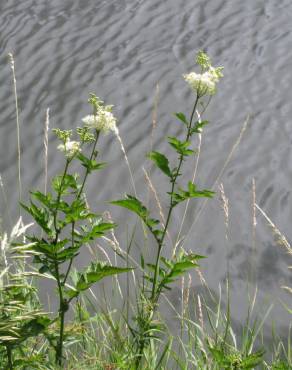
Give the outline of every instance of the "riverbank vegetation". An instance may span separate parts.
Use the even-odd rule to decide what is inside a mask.
[[[204,262],[208,255],[203,256],[190,249],[181,236],[183,218],[179,226],[172,221],[177,207],[183,207],[185,216],[189,202],[211,200],[219,192],[228,229],[228,201],[222,184],[215,189],[201,188],[196,185],[196,168],[199,160],[201,136],[209,122],[203,118],[223,76],[223,67],[213,67],[210,59],[204,52],[199,52],[196,59],[198,71],[182,75],[193,92],[194,103],[187,114],[176,112],[172,119],[182,126],[181,137],[171,136],[171,125],[168,134],[169,154],[153,151],[148,152],[148,159],[168,184],[168,190],[164,196],[163,206],[149,175],[145,170],[146,181],[157,210],[153,211],[137,194],[128,194],[124,198],[108,200],[112,206],[123,208],[125,219],[113,220],[109,212],[101,214],[95,211],[86,196],[86,187],[89,178],[98,178],[107,164],[98,160],[104,134],[116,135],[122,145],[112,106],[106,104],[93,93],[88,100],[90,111],[75,130],[53,129],[59,141],[58,150],[64,164],[62,172],[54,176],[44,191],[30,191],[30,202],[22,203],[20,135],[18,113],[17,118],[19,199],[23,214],[29,215],[32,223],[24,224],[21,216],[10,232],[1,232],[0,315],[0,357],[1,369],[162,369],[292,369],[291,338],[280,338],[274,332],[271,341],[267,341],[262,329],[272,308],[268,306],[262,317],[253,315],[256,306],[257,290],[255,285],[251,295],[247,294],[248,308],[245,321],[236,326],[232,319],[236,308],[230,304],[230,280],[227,273],[224,287],[218,285],[218,292],[211,291],[204,277]],[[120,241],[116,231],[128,217],[131,212],[138,220],[127,241]],[[254,211],[258,210],[271,227],[278,240],[291,255],[292,250],[288,242],[266,214],[254,201]],[[54,288],[57,308],[41,303],[40,292],[48,284]],[[78,268],[77,259],[89,251],[93,254],[87,267]],[[18,110],[13,55],[10,56],[15,92],[16,111]],[[195,274],[202,285],[199,291],[192,288],[192,278]],[[192,158],[195,158],[195,167],[190,178],[186,176]],[[179,296],[179,304],[172,302],[172,290]],[[47,128],[44,142],[45,154],[48,146]],[[151,253],[145,251],[146,243]],[[1,184],[3,195],[5,190]]]

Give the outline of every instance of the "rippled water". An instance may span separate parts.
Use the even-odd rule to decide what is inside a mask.
[[[8,52],[14,52],[20,110],[22,158],[22,176],[24,195],[31,188],[43,187],[43,132],[46,108],[50,107],[50,127],[70,128],[80,124],[80,119],[88,113],[87,97],[89,92],[94,92],[109,104],[115,104],[115,114],[119,119],[119,129],[127,151],[133,172],[138,195],[146,200],[147,190],[142,167],[151,168],[144,156],[151,146],[152,118],[155,95],[159,89],[157,124],[152,140],[153,148],[166,151],[165,135],[180,135],[181,126],[171,117],[174,111],[190,112],[194,98],[182,78],[181,74],[193,70],[195,52],[202,48],[210,54],[215,65],[225,65],[225,75],[206,115],[211,123],[204,131],[197,181],[200,187],[212,187],[239,134],[246,116],[250,113],[250,121],[239,145],[221,178],[230,204],[228,242],[225,238],[224,216],[219,199],[208,202],[185,242],[185,246],[209,257],[202,264],[202,271],[211,288],[218,292],[218,284],[224,280],[228,259],[233,286],[232,295],[235,318],[242,319],[246,312],[246,276],[252,250],[252,179],[255,179],[257,201],[289,239],[291,235],[292,207],[291,190],[292,176],[291,125],[292,109],[291,98],[292,72],[291,24],[292,5],[290,0],[227,1],[153,0],[60,1],[56,0],[21,1],[1,0],[0,5],[0,115],[1,121],[0,152],[0,169],[6,188],[10,211],[16,216],[17,186],[17,160],[15,114],[11,73],[7,58]],[[291,285],[292,279],[287,268],[290,262],[286,252],[275,244],[272,234],[263,218],[258,214],[253,266],[256,270],[259,293],[258,307],[263,311],[262,303],[281,299],[288,303],[290,297],[280,289],[280,285]],[[129,175],[118,141],[112,136],[107,136],[100,145],[103,160],[109,162],[108,169],[88,186],[88,198],[97,204],[100,211],[109,207],[105,201],[118,198],[126,192],[133,192]],[[49,152],[49,175],[61,168],[61,155],[55,152],[56,140],[51,134]],[[277,302],[272,315],[284,331],[289,317]],[[160,175],[153,171],[152,178],[163,206],[167,205],[163,197],[166,185]],[[184,229],[185,235],[203,203],[193,202]],[[124,225],[125,213],[110,207],[117,221]],[[175,224],[179,223],[183,213],[183,207],[175,216]],[[192,279],[195,291],[200,282],[194,273]],[[118,230],[122,239],[125,235],[124,226]],[[3,214],[5,207],[2,199],[1,208]]]

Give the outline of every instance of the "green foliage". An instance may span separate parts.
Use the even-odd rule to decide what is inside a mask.
[[[65,337],[65,315],[69,308],[69,303],[83,292],[87,290],[95,283],[108,276],[130,271],[131,268],[116,267],[104,264],[100,261],[95,261],[83,272],[78,274],[77,282],[68,288],[68,281],[74,260],[85,245],[103,236],[108,231],[115,227],[115,223],[103,222],[101,217],[91,211],[85,199],[84,187],[89,175],[94,171],[104,168],[105,164],[96,162],[97,153],[96,146],[99,136],[99,130],[92,134],[89,127],[85,127],[75,130],[81,140],[81,144],[87,143],[91,144],[91,152],[89,156],[81,152],[79,142],[69,141],[73,134],[73,130],[54,130],[59,139],[63,142],[64,146],[58,147],[64,152],[66,160],[63,173],[55,176],[52,180],[52,189],[54,193],[43,193],[39,191],[31,192],[31,200],[29,205],[22,204],[23,208],[31,215],[36,223],[41,227],[42,231],[40,235],[27,235],[30,244],[20,243],[17,250],[21,254],[33,256],[33,262],[38,265],[39,274],[46,274],[52,277],[55,281],[59,298],[59,310],[56,319],[59,323],[59,334],[56,339],[54,346],[56,353],[56,363],[61,367],[63,360],[63,344]],[[81,166],[86,169],[81,181],[78,175],[69,173],[72,160],[78,160]],[[37,336],[37,327],[41,328],[40,322],[35,320],[25,324],[24,328],[27,338],[30,330]],[[89,100],[95,115],[99,108],[103,106],[103,102],[92,93]],[[111,111],[111,106],[106,106],[106,110]]]
[[[160,170],[172,180],[173,174],[169,167],[169,160],[162,154],[158,152],[154,151],[153,151],[148,154],[148,158],[151,159]]]
[[[85,156],[81,153],[79,153],[77,157],[79,157],[78,158],[82,164],[82,166],[84,166],[88,172],[89,175],[92,171],[103,169],[106,165],[106,163],[97,163],[95,159],[90,159]],[[98,154],[96,153],[95,153],[96,155]]]
[[[188,186],[188,190],[184,190],[180,188],[178,189],[178,193],[174,192],[168,194],[172,195],[172,200],[173,198],[172,205],[174,206],[190,198],[212,198],[215,193],[213,191],[205,189],[203,190],[197,190],[197,189],[196,185],[189,181]]]
[[[184,113],[180,112],[178,112],[174,114],[176,118],[177,118],[184,124],[188,127],[189,126],[189,122],[186,117]]]
[[[197,121],[194,125],[191,130],[191,134],[196,133],[202,133],[204,126],[206,126],[209,122],[206,120],[202,120],[204,121]]]
[[[159,225],[160,221],[156,219],[150,217],[150,213],[149,210],[145,207],[141,201],[135,197],[127,194],[126,199],[111,201],[111,205],[112,204],[128,209],[139,216],[141,219],[146,225],[155,237],[158,240],[162,233],[161,229],[155,229],[156,226]]]
[[[190,143],[191,145],[190,141],[181,141],[174,137],[168,137],[169,140],[168,141],[170,145],[174,148],[179,155],[186,156],[192,155],[194,152],[193,150],[189,149]]]
[[[257,366],[263,364],[263,356],[265,352],[264,350],[260,350],[253,353],[247,355],[243,355],[237,351],[233,351],[230,353],[226,353],[226,351],[219,347],[213,347],[209,345],[209,350],[214,361],[220,368],[230,370],[234,370],[253,369]]]
[[[177,256],[172,259],[167,259],[161,256],[161,261],[163,265],[159,265],[159,277],[157,293],[158,295],[164,289],[170,290],[169,284],[170,284],[177,280],[177,278],[183,275],[192,268],[198,267],[197,261],[205,257],[200,255],[189,253],[191,254],[186,254],[182,249]],[[147,265],[150,270],[155,271],[156,267],[154,264],[149,264]],[[153,283],[153,278],[150,274],[146,274],[145,278]]]
[[[77,272],[77,281],[74,287],[65,289],[66,296],[70,299],[76,297],[83,291],[87,290],[95,283],[108,276],[116,275],[122,273],[127,272],[132,270],[132,268],[122,268],[104,264],[104,263],[95,262],[90,265],[84,272]]]

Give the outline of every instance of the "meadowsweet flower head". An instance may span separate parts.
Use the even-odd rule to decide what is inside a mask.
[[[202,74],[198,74],[195,72],[191,72],[191,73],[183,75],[185,81],[189,83],[190,87],[196,92],[197,92],[199,96],[208,95],[213,95],[216,91],[216,82],[217,82],[213,75],[209,72],[206,72]]]
[[[99,105],[96,110],[96,114],[87,116],[82,119],[83,123],[89,128],[93,128],[104,133],[108,133],[109,131],[113,131],[115,132],[117,130],[116,125],[117,120],[116,119],[112,113],[112,106],[110,105],[107,106]]]
[[[69,159],[70,159],[76,154],[81,151],[80,144],[80,142],[67,140],[64,143],[59,145],[58,148],[60,151],[64,152],[66,157]]]
[[[203,73],[199,74],[195,72],[191,72],[188,74],[184,74],[183,77],[193,90],[201,97],[205,95],[211,95],[215,94],[216,90],[216,85],[223,76],[222,69],[223,71],[223,67],[219,67],[215,68],[211,64],[210,58],[203,52],[201,50],[198,54],[196,61],[199,66],[200,64]]]

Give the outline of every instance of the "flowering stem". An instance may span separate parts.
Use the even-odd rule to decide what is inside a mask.
[[[170,194],[170,205],[165,224],[162,236],[158,243],[158,247],[156,259],[155,264],[155,270],[152,288],[151,301],[155,304],[159,297],[160,291],[157,287],[157,282],[159,274],[159,269],[160,265],[159,263],[163,244],[168,227],[173,209],[175,205],[174,206],[173,199],[173,194],[177,179],[179,175],[183,160],[185,156],[182,153],[179,158],[179,161],[177,169],[173,178],[171,181],[172,182]],[[197,94],[193,109],[190,118],[189,124],[187,130],[186,141],[188,141],[191,135],[191,131],[193,119],[197,106],[200,96],[201,95]]]
[[[100,131],[99,130],[95,130],[95,140],[92,151],[90,157],[90,161],[92,160],[95,154],[96,147],[97,143],[100,133]],[[88,168],[87,167],[81,187],[77,195],[76,199],[79,199],[83,191],[84,186],[89,173],[90,172]]]
[[[86,181],[87,178],[89,174],[89,170],[87,167],[82,184],[77,194],[76,199],[77,200],[79,199],[83,191]],[[90,161],[92,160],[95,154],[96,147],[100,132],[101,131],[96,130],[95,135],[95,140],[92,151],[90,157]],[[69,264],[63,281],[63,285],[65,285],[66,282],[72,266],[73,261],[73,257],[72,257],[69,262]],[[73,220],[72,224],[71,233],[71,239],[72,249],[74,246],[74,231],[75,223]]]

